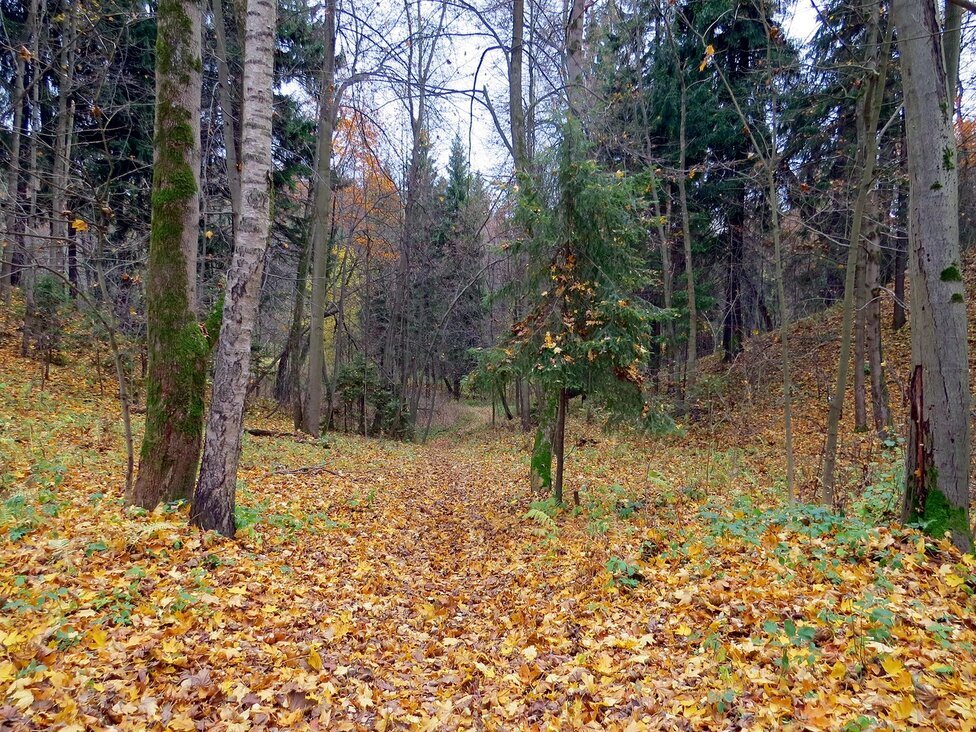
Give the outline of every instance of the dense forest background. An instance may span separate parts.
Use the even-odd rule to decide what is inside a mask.
[[[972,730],[976,719],[976,558],[973,554],[972,376],[976,361],[976,113],[973,108],[975,5],[969,0],[397,0],[0,0],[0,730],[654,730]]]

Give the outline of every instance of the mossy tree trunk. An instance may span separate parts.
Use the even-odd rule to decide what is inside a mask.
[[[202,3],[198,0],[162,0],[157,8],[156,99],[152,209],[149,262],[146,280],[148,361],[146,428],[141,450],[138,476],[128,502],[150,509],[160,502],[190,498],[200,455],[207,341],[196,317],[195,292],[196,255],[199,236],[199,196]]]
[[[940,537],[949,532],[954,544],[964,551],[972,550],[969,479],[970,463],[970,403],[966,305],[960,263],[957,152],[939,22],[933,0],[896,0],[891,7],[898,33],[903,86],[910,194],[909,221],[909,272],[911,284],[911,324],[913,368],[904,518],[921,521],[928,532]]]
[[[191,523],[232,537],[235,532],[234,516],[236,481],[240,454],[244,407],[250,368],[252,337],[258,310],[258,299],[270,227],[270,193],[273,68],[276,33],[276,0],[249,0],[247,7],[245,50],[243,75],[241,209],[232,261],[228,274],[219,339],[217,345],[212,399],[207,426],[199,481],[193,502]]]

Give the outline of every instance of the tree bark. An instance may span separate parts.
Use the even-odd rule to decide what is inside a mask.
[[[855,432],[863,432],[867,430],[867,402],[865,373],[866,355],[866,334],[865,307],[867,299],[865,273],[866,261],[866,252],[863,243],[859,243],[855,270],[854,325],[854,369],[853,380],[855,408]]]
[[[524,21],[524,0],[513,0],[513,20],[512,43],[509,59],[509,98],[510,120],[514,166],[517,180],[530,175],[530,158],[528,150],[528,138],[523,97]],[[528,380],[518,376],[515,381],[516,403],[522,430],[527,433],[531,428],[531,406]],[[513,321],[517,322],[521,316],[521,294],[516,294],[513,306]],[[521,179],[520,184],[524,185],[528,182]],[[516,272],[514,276],[519,277],[521,272]]]
[[[199,203],[202,4],[199,0],[162,0],[157,8],[156,80],[156,105],[152,209],[149,260],[146,282],[148,362],[146,428],[141,449],[139,471],[129,502],[150,509],[162,501],[190,498],[199,459],[204,405],[205,363],[208,345],[195,316],[196,255],[199,236]]]
[[[25,86],[24,76],[25,66],[23,58],[15,52],[15,69],[14,88],[11,101],[13,115],[10,148],[10,166],[7,173],[7,189],[4,201],[4,223],[3,262],[0,266],[0,293],[6,302],[9,298],[9,289],[12,285],[16,247],[18,236],[18,195],[21,179],[21,148],[24,106]]]
[[[226,173],[231,203],[234,241],[236,242],[236,229],[241,212],[241,175],[238,146],[239,141],[234,119],[235,100],[240,99],[240,90],[236,84],[232,84],[229,63],[230,48],[226,33],[226,19],[224,11],[224,0],[211,0],[216,43],[216,54],[223,141],[225,152]],[[235,12],[232,5],[232,18],[236,27],[236,20],[233,16]]]
[[[956,163],[956,145],[936,8],[932,0],[894,0],[891,8],[898,31],[904,96],[910,192],[909,231],[909,267],[911,282],[911,319],[913,372],[913,409],[910,421],[906,469],[905,519],[923,521],[927,531],[938,537],[950,532],[953,543],[962,551],[972,550],[969,484],[970,462],[970,404],[966,308],[959,242],[958,173]]]
[[[335,68],[336,0],[325,0],[325,49],[319,105],[318,136],[311,236],[312,260],[312,289],[310,309],[310,338],[304,421],[303,428],[309,435],[318,436],[321,427],[323,392],[325,302],[327,285],[327,265],[329,257],[332,189],[331,182],[331,162],[335,116]]]
[[[565,387],[558,390],[556,417],[554,425],[552,443],[555,462],[555,475],[553,483],[553,499],[557,505],[562,505],[563,499],[565,448],[565,435],[566,415],[568,398]]]
[[[847,383],[854,312],[858,253],[861,247],[861,234],[865,208],[873,181],[877,157],[877,129],[884,92],[887,66],[890,55],[891,29],[887,31],[881,47],[877,47],[876,40],[879,36],[877,6],[876,2],[869,4],[869,17],[873,18],[870,27],[870,40],[867,45],[868,53],[876,54],[864,84],[865,91],[858,103],[857,115],[859,180],[849,236],[840,354],[835,389],[829,408],[823,468],[821,479],[821,502],[831,506],[835,501],[835,469],[839,427]],[[863,363],[855,365],[863,370]]]
[[[270,189],[274,60],[277,4],[275,0],[248,0],[243,73],[241,212],[232,261],[228,275],[220,335],[217,346],[212,400],[204,445],[200,476],[192,507],[191,522],[205,530],[214,530],[231,538],[235,532],[234,513],[236,484],[253,333],[258,307],[258,298],[270,226]]]
[[[891,416],[881,337],[881,283],[880,278],[881,236],[877,219],[878,195],[876,190],[871,199],[871,227],[865,239],[865,285],[867,300],[864,310],[867,362],[871,385],[872,416],[876,432],[883,439],[888,437],[891,426]]]
[[[694,275],[692,257],[692,243],[687,196],[687,142],[686,137],[687,115],[687,85],[685,81],[683,68],[678,68],[681,91],[681,99],[679,137],[679,168],[678,181],[685,263],[687,302],[689,325],[686,358],[684,395],[686,400],[694,394],[697,377],[697,313]]]

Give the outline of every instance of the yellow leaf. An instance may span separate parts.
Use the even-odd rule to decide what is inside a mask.
[[[196,723],[187,715],[184,714],[171,720],[167,726],[167,730],[176,730],[179,732],[195,732],[196,728]]]
[[[886,673],[891,676],[896,676],[905,670],[904,664],[892,657],[889,657],[882,660],[882,665]]]
[[[614,667],[612,659],[608,654],[604,653],[597,658],[594,666],[594,670],[603,675],[610,675],[613,673]]]
[[[23,711],[29,708],[34,703],[34,696],[29,690],[23,689],[19,689],[9,696],[14,706]]]
[[[538,651],[534,645],[531,645],[523,649],[522,654],[528,661],[532,661],[536,659],[538,655]]]
[[[308,662],[310,667],[317,671],[322,671],[323,667],[323,663],[320,655],[316,649],[312,648],[309,653],[308,658]]]
[[[898,720],[907,720],[914,710],[914,706],[911,696],[905,695],[891,707],[891,712],[893,717]]]
[[[847,667],[842,661],[838,661],[832,666],[830,676],[831,678],[837,680],[841,679],[845,677],[847,673]]]
[[[963,585],[966,581],[965,579],[953,573],[954,574],[949,574],[945,577],[945,581],[950,587],[955,588]]]
[[[89,227],[88,223],[84,220],[80,218],[75,218],[71,224],[72,229],[77,232],[83,232],[88,231]]]
[[[90,636],[93,647],[100,649],[105,647],[107,640],[107,633],[102,627],[97,627],[91,631]]]
[[[699,71],[704,71],[705,68],[714,55],[715,51],[713,46],[710,44],[706,46],[705,55],[702,61],[699,66]]]
[[[692,628],[685,624],[681,624],[676,630],[675,633],[680,636],[686,637],[692,635]]]
[[[18,670],[14,664],[8,661],[0,663],[0,684],[3,684],[12,680],[16,677]]]

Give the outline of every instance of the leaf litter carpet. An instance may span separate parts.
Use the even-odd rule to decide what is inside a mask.
[[[147,514],[122,507],[124,457],[110,385],[94,383],[91,369],[55,368],[42,390],[37,364],[19,359],[8,341],[0,354],[0,730],[490,729],[562,730],[725,729],[972,729],[976,720],[974,560],[909,530],[866,528],[815,508],[787,509],[762,475],[762,454],[717,450],[692,436],[652,440],[607,435],[574,421],[568,480],[580,493],[582,508],[559,513],[536,505],[526,489],[526,438],[481,424],[422,446],[330,435],[327,445],[289,437],[247,437],[242,465],[238,540],[228,542],[186,527],[186,507],[170,506]],[[261,425],[286,430],[288,425],[265,419]]]

